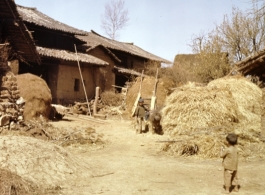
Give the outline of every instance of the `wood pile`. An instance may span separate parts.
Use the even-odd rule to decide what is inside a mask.
[[[17,81],[15,75],[11,72],[7,72],[6,74],[2,76],[2,78],[0,82],[0,131],[4,129],[5,128],[10,128],[16,124],[20,124],[23,120],[23,114],[25,102],[21,96],[20,98],[20,92],[17,86]]]

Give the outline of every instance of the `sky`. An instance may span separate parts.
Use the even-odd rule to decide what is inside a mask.
[[[193,36],[213,30],[215,26],[223,21],[224,15],[231,16],[233,6],[238,8],[243,11],[251,8],[250,0],[137,0],[124,0],[125,4],[125,9],[128,9],[129,15],[129,21],[127,26],[119,32],[120,36],[118,41],[127,42],[131,42],[149,52],[172,62],[177,54],[189,54],[193,52],[190,46]],[[104,13],[105,5],[112,0],[23,0],[15,0],[16,4],[28,7],[35,7],[39,11],[58,21],[81,30],[90,31],[92,30],[102,35],[107,37],[104,31],[101,27],[101,17]]]

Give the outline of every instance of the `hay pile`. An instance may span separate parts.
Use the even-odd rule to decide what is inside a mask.
[[[41,194],[48,194],[46,193],[45,193],[35,184],[31,182],[29,182],[23,179],[19,176],[9,171],[4,169],[0,169],[0,176],[1,174],[0,181],[0,194],[3,195],[18,195],[16,194],[23,195],[30,194],[34,195]]]
[[[60,186],[67,180],[74,180],[81,177],[81,178],[86,179],[90,177],[91,175],[87,166],[82,163],[82,161],[73,156],[60,146],[44,141],[37,139],[29,137],[19,136],[0,136],[0,146],[1,150],[0,159],[0,168],[11,171],[26,180],[47,188],[53,187]]]
[[[174,82],[170,82],[170,80],[168,79],[160,79],[158,80],[156,96],[157,98],[157,108],[160,109],[164,106],[164,102],[166,97],[169,93],[169,89],[173,87],[174,87]],[[128,90],[126,101],[127,112],[131,113],[132,108],[139,92],[140,86],[140,82],[141,80],[139,76],[136,80]],[[142,83],[142,91],[141,89],[142,98],[151,98],[153,94],[155,83],[155,78],[153,77],[144,77]],[[149,103],[151,102],[146,100],[145,103]]]
[[[162,147],[162,150],[166,151],[172,154],[181,155],[190,155],[197,154],[198,156],[207,158],[212,157],[219,157],[220,147],[223,143],[228,132],[235,132],[239,137],[239,142],[238,146],[243,156],[247,157],[261,149],[264,151],[264,143],[260,142],[259,135],[262,126],[260,122],[261,106],[260,108],[262,94],[261,89],[243,77],[225,77],[209,83],[206,87],[196,86],[193,82],[179,88],[170,95],[166,100],[166,105],[162,111],[163,118],[161,122],[165,133],[171,135],[173,142],[169,142]]]
[[[7,129],[0,131],[0,135],[19,136],[25,136],[32,137],[43,140],[51,142],[63,147],[75,145],[88,145],[88,146],[93,144],[102,145],[106,143],[106,141],[103,134],[98,134],[94,128],[88,127],[81,127],[57,128],[50,124],[43,118],[39,118],[38,120],[30,120],[25,122],[25,126],[20,126],[16,129],[12,129],[13,131]]]
[[[17,80],[17,84],[19,88],[20,92],[20,96],[24,98],[26,102],[23,115],[25,120],[29,120],[31,119],[40,117],[41,114],[43,117],[48,119],[50,114],[52,97],[51,94],[50,90],[45,81],[41,78],[37,76],[27,73],[27,74],[16,75]]]
[[[236,104],[237,104],[239,114],[238,118],[241,124],[246,124],[248,128],[256,131],[257,133],[260,132],[261,124],[261,108],[262,94],[262,90],[255,84],[251,82],[247,79],[243,77],[240,77],[237,76],[233,77],[227,77],[220,79],[215,80],[209,83],[208,86],[211,87],[215,87],[219,89],[220,90],[224,89],[229,90],[232,94]]]

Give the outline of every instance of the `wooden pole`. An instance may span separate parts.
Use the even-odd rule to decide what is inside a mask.
[[[152,110],[156,109],[156,93],[157,89],[158,77],[158,67],[157,69],[155,81],[154,89],[152,98],[151,99],[150,110]]]
[[[82,74],[80,66],[78,57],[77,52],[76,45],[74,44],[76,56],[78,64],[78,66],[80,74],[81,79],[83,86],[84,91],[86,100],[87,102],[88,110],[91,117],[91,113],[89,104],[86,91],[84,83]]]
[[[99,87],[96,87],[96,92],[94,104],[93,111],[93,115],[97,114],[97,105],[99,94]]]
[[[263,89],[262,92],[262,96],[261,111],[262,109],[261,116],[261,139],[264,140],[265,140],[265,89]]]
[[[135,101],[132,109],[132,113],[131,116],[133,117],[135,113],[138,103],[139,99],[141,98],[141,94],[142,84],[143,78],[144,70],[142,70],[140,84],[139,91],[137,97]]]

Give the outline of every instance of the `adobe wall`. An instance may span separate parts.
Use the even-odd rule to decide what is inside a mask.
[[[57,85],[58,81],[57,79],[58,75],[59,65],[51,65],[53,66],[49,66],[49,71],[47,81],[46,79],[47,84],[49,87],[51,91],[52,97],[52,103],[56,104],[57,102],[58,104],[57,97]]]
[[[61,65],[58,68],[58,72],[57,85],[56,94],[52,94],[53,96],[53,100],[58,104],[64,104],[62,105],[74,103],[76,101],[86,101],[85,93],[84,92],[83,85],[81,81],[80,73],[78,67],[79,66]],[[96,83],[98,79],[98,71],[97,69],[92,67],[93,66],[81,66],[82,75],[85,82],[86,91],[88,99],[94,98]],[[75,79],[79,79],[79,90],[75,92],[74,86],[75,88]]]
[[[106,53],[106,50],[100,47],[98,47],[88,52],[88,54],[96,57],[104,61],[109,63],[109,65],[105,67],[100,68],[99,80],[98,81],[97,86],[99,86],[100,87],[102,91],[110,90],[114,90],[115,89],[111,86],[114,85],[115,85],[115,75],[112,70],[114,67],[114,63],[115,65],[114,59],[109,55],[111,54]]]

